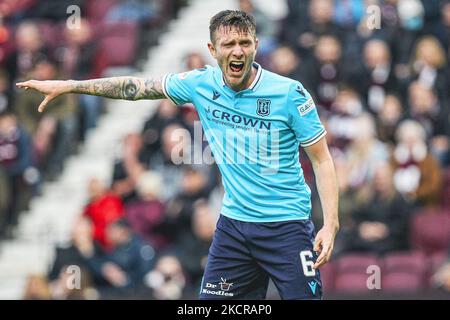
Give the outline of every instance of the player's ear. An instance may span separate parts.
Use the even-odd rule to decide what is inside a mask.
[[[259,39],[255,37],[255,51],[258,49],[259,45]]]
[[[216,50],[213,43],[209,42],[208,43],[208,48],[212,56],[216,59]]]

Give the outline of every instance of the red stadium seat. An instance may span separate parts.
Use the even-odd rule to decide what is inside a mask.
[[[322,283],[324,290],[324,292],[329,292],[333,291],[334,287],[334,283],[335,271],[334,261],[330,261],[320,268],[320,272]]]
[[[89,20],[94,22],[103,20],[103,19],[107,14],[110,9],[117,4],[117,0],[97,0],[93,1],[86,1],[85,3],[87,16]]]
[[[370,293],[370,292],[367,286],[367,281],[370,275],[367,272],[369,266],[374,265],[379,266],[380,264],[376,256],[372,254],[352,254],[350,255],[342,256],[335,262],[336,270],[336,274],[334,284],[335,291],[349,293]]]
[[[111,23],[113,22],[104,23],[103,22],[95,24],[95,34],[96,38],[103,38],[111,36],[127,38],[132,37],[136,38],[138,31],[138,26],[136,22],[117,22]]]
[[[424,279],[422,274],[418,274],[413,272],[401,271],[399,272],[395,272],[383,273],[382,280],[382,289],[384,292],[389,291],[393,292],[412,293],[416,293],[424,289]]]
[[[368,275],[364,273],[359,273],[355,274],[349,273],[343,274],[338,274],[335,279],[335,284],[334,288],[336,292],[343,293],[369,293],[369,288],[368,290],[367,283]]]
[[[37,25],[41,34],[42,39],[47,46],[52,50],[62,43],[63,39],[63,35],[62,30],[64,30],[64,28],[57,24],[51,22],[43,21],[38,21]]]
[[[382,290],[408,292],[416,292],[424,288],[425,284],[425,278],[428,267],[428,261],[422,252],[417,251],[415,252],[400,252],[388,254],[384,259],[382,273]]]
[[[137,38],[138,28],[137,23],[121,22],[119,23],[105,24],[100,27],[99,36],[99,40],[100,44],[95,57],[95,69],[94,74],[101,77],[103,72],[107,67],[114,66],[128,66],[133,64],[136,55],[137,45]]]
[[[366,272],[368,266],[373,265],[379,265],[379,262],[377,256],[373,254],[368,254],[362,253],[360,254],[350,254],[340,257],[336,262],[337,272],[341,273],[344,272]]]
[[[446,208],[450,213],[450,169],[445,172],[445,179],[442,194],[442,203],[445,209]]]
[[[441,210],[432,209],[428,209],[414,216],[413,217],[411,223],[411,242],[414,248],[421,250],[429,254],[433,254],[442,251],[446,251],[450,244],[450,215],[446,214]]]
[[[413,252],[396,252],[388,254],[384,257],[383,266],[383,271],[395,272],[400,271],[409,271],[419,273],[425,273],[428,268],[428,261],[423,253],[419,251],[415,251]]]

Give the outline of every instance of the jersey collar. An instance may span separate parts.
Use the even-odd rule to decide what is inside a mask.
[[[253,65],[256,69],[257,67],[257,73],[252,83],[249,87],[249,88],[243,90],[249,90],[247,89],[254,91],[256,88],[262,75],[262,68],[258,63],[254,62],[253,61]],[[224,79],[223,74],[219,67],[220,73],[220,77],[222,86],[227,86],[227,85]]]

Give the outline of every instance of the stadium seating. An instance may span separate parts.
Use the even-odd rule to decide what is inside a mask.
[[[334,282],[334,287],[335,291],[350,293],[367,293],[368,290],[367,285],[368,276],[367,271],[369,266],[374,265],[380,265],[378,258],[373,254],[350,254],[341,257],[335,262],[336,268],[336,276]]]
[[[448,169],[445,173],[445,180],[443,189],[442,194],[442,202],[445,209],[446,207],[446,211],[449,215],[450,213],[450,169]]]
[[[391,253],[384,257],[383,261],[382,276],[382,290],[394,291],[411,292],[422,290],[425,286],[425,278],[428,267],[428,262],[424,254],[419,251],[414,252],[405,252]]]
[[[107,30],[107,33],[98,40],[100,44],[95,59],[95,67],[100,75],[107,67],[114,66],[127,66],[133,64],[136,53],[138,28],[136,23],[130,23],[123,22],[105,25],[102,27]]]
[[[330,291],[334,290],[335,267],[334,262],[335,261],[330,261],[322,267],[320,269],[320,273],[323,287],[327,292]]]
[[[95,1],[86,1],[86,10],[87,16],[89,20],[94,22],[97,21],[101,21],[106,16],[108,12],[113,6],[117,4],[117,0],[97,0]]]
[[[428,254],[432,254],[438,252],[445,252],[448,248],[450,244],[450,215],[443,212],[445,211],[438,209],[427,209],[414,215],[411,221],[411,243],[413,248],[421,250]]]

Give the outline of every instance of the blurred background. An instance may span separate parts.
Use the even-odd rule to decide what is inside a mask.
[[[208,64],[216,65],[207,52],[209,19],[220,10],[239,8],[255,16],[260,44],[257,61],[269,70],[301,81],[313,96],[322,120],[328,131],[327,139],[336,165],[340,188],[340,229],[332,260],[321,271],[326,298],[412,298],[417,299],[450,298],[450,147],[449,88],[450,0],[223,0],[0,0],[0,299],[169,299],[196,298],[223,195],[220,173],[214,164],[175,165],[169,156],[178,147],[173,138],[174,132],[192,134],[198,117],[192,105],[175,107],[168,100],[127,102],[87,96],[66,95],[55,100],[42,115],[36,112],[41,96],[34,92],[16,90],[14,83],[26,79],[82,79],[121,75],[146,76],[185,71]],[[312,190],[313,216],[317,229],[322,226],[320,205],[310,163],[301,149],[301,160],[306,179]],[[267,298],[278,299],[277,291],[271,284]],[[207,142],[193,141],[199,149],[205,150]]]

